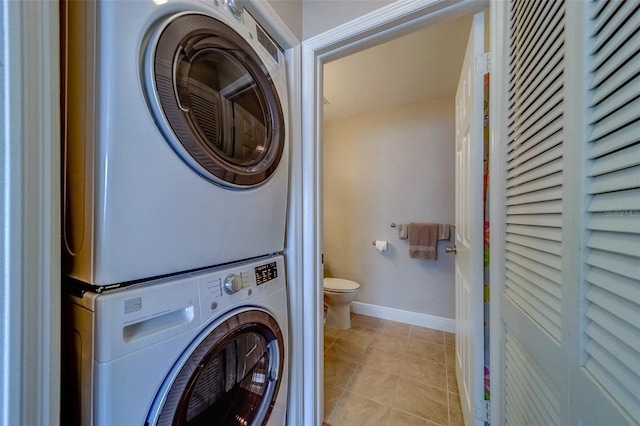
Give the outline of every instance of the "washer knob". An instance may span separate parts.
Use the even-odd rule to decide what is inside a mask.
[[[225,279],[223,284],[225,292],[228,294],[234,294],[242,289],[242,280],[240,276],[235,274],[229,274]]]
[[[242,0],[225,0],[225,4],[227,5],[229,9],[236,18],[241,18],[242,14],[244,11],[244,1]]]

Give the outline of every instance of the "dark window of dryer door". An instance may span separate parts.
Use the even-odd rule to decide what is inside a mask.
[[[264,424],[268,418],[276,398],[280,382],[284,360],[282,333],[275,320],[263,311],[246,311],[234,316],[211,331],[185,362],[168,392],[166,401],[158,418],[158,424],[187,425],[257,425]]]
[[[280,101],[271,77],[252,47],[239,35],[228,26],[211,17],[194,14],[179,15],[169,22],[159,37],[154,58],[154,69],[158,99],[166,119],[179,142],[200,166],[220,180],[239,186],[253,186],[261,183],[274,173],[283,152],[285,136],[284,122]]]

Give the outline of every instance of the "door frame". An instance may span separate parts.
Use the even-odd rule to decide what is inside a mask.
[[[290,248],[301,258],[299,276],[303,284],[300,305],[294,305],[294,316],[302,310],[301,321],[292,326],[292,333],[301,337],[296,345],[302,345],[303,365],[301,390],[304,396],[300,410],[303,424],[323,424],[323,370],[322,273],[321,261],[322,245],[322,134],[323,64],[409,33],[446,19],[478,12],[489,6],[489,0],[454,0],[447,2],[436,0],[406,0],[394,3],[304,41],[301,46],[301,101],[302,135],[300,155],[293,155],[295,168],[295,160],[300,159],[299,168],[304,171],[298,185],[292,185],[290,203],[296,203],[301,207],[295,214],[299,227],[299,237]]]

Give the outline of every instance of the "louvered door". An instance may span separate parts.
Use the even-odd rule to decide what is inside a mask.
[[[502,371],[491,371],[498,376],[497,424],[551,424],[618,425],[640,423],[640,193],[640,1],[537,1],[517,0],[503,8],[505,23],[506,51],[507,56],[505,109],[502,118],[508,129],[504,134],[504,192],[504,238],[500,243],[505,259],[497,262],[500,268],[499,292],[491,297],[499,297],[498,354]]]
[[[603,424],[612,420],[609,412],[621,411],[631,416],[636,423],[640,423],[640,1],[616,2],[598,1],[589,5],[590,60],[588,133],[586,143],[586,190],[588,197],[585,222],[587,235],[585,251],[585,274],[582,286],[582,304],[585,312],[580,322],[580,362],[577,373],[577,387],[581,390],[579,419],[586,424]],[[607,404],[597,403],[603,398]],[[604,404],[607,409],[596,409]]]

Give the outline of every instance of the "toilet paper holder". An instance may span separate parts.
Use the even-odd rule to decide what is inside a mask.
[[[373,241],[373,243],[372,243],[375,248],[382,253],[388,249],[387,244],[388,244],[387,241],[381,240],[377,241]]]

